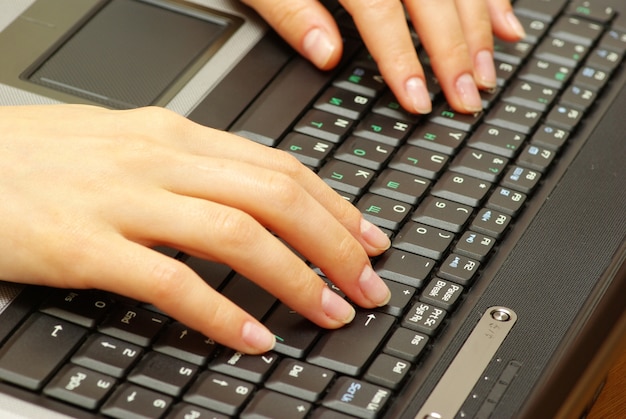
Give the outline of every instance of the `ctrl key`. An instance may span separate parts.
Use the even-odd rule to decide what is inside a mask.
[[[324,400],[323,406],[365,419],[374,419],[383,411],[391,395],[391,390],[348,377],[344,376],[337,380]]]

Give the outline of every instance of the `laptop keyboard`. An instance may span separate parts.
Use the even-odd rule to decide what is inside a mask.
[[[482,94],[485,111],[474,115],[457,114],[444,101],[432,72],[426,67],[434,112],[420,117],[404,112],[386,87],[373,62],[356,38],[347,36],[344,64],[333,73],[319,73],[302,59],[293,59],[263,94],[263,106],[252,105],[230,131],[291,153],[361,210],[365,217],[386,231],[392,239],[392,248],[372,263],[393,292],[389,305],[373,311],[360,309],[351,325],[332,332],[320,329],[229,268],[168,249],[159,250],[186,262],[212,286],[266,324],[278,336],[275,351],[259,356],[244,355],[221,346],[145,304],[99,291],[31,289],[23,296],[40,300],[39,311],[30,314],[5,340],[0,353],[0,381],[83,410],[117,418],[160,417],[187,419],[238,417],[308,418],[381,417],[405,382],[418,371],[441,330],[448,323],[500,243],[566,145],[570,137],[620,65],[626,50],[626,33],[611,28],[614,12],[583,1],[519,0],[513,5],[528,35],[524,41],[509,44],[496,40],[495,55],[499,87]],[[338,13],[347,35],[355,33],[348,18]],[[276,113],[294,118],[276,123]],[[329,282],[328,286],[341,295],[341,291]]]

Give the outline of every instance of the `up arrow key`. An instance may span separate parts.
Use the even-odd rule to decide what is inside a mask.
[[[345,374],[354,376],[360,374],[369,361],[372,355],[376,353],[376,349],[385,338],[395,321],[395,317],[382,313],[372,314],[374,313],[357,310],[356,317],[352,322],[341,328],[335,330],[331,333],[326,333],[313,348],[308,358],[307,362]],[[358,344],[352,345],[349,351],[346,351],[346,342],[358,342]]]

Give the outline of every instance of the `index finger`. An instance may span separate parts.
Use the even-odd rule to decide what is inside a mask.
[[[412,40],[403,7],[401,2],[396,0],[341,0],[342,5],[351,15],[369,52],[375,60],[382,75],[388,85],[404,108],[415,113],[429,113],[432,109],[429,95],[426,86],[424,72],[418,60],[416,50]]]

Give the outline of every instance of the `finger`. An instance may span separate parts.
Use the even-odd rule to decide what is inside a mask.
[[[429,113],[432,109],[427,89],[423,70],[418,60],[415,48],[408,27],[402,3],[396,0],[341,0],[342,5],[351,15],[369,52],[376,62],[380,71],[386,82],[404,108],[415,113]]]
[[[214,260],[228,265],[247,278],[258,284],[292,308],[322,327],[335,328],[350,322],[354,315],[354,310],[347,302],[330,290],[326,284],[294,253],[249,215],[239,210],[203,200],[172,196],[168,197],[161,196],[158,202],[172,202],[171,207],[164,205],[160,208],[134,215],[152,227],[150,233],[156,241],[148,244],[163,244],[174,247],[194,256]],[[172,213],[185,213],[185,217],[173,223]],[[363,296],[354,295],[361,301],[371,306],[370,302]],[[365,281],[366,287],[371,284]]]
[[[315,0],[244,0],[245,3],[252,7],[294,48],[321,69],[330,69],[338,63],[342,52],[342,40],[334,20],[326,8],[319,2]]]
[[[490,15],[494,33],[499,37],[506,41],[513,42],[522,39],[526,36],[525,31],[522,25],[515,15],[512,8],[510,0],[487,0],[487,6]]]
[[[497,82],[496,73],[493,57],[493,41],[491,21],[488,9],[484,0],[456,0],[456,3],[461,22],[463,33],[468,46],[470,57],[473,62],[474,72],[474,77],[479,87],[487,89],[496,87]]]
[[[473,64],[462,28],[456,5],[454,0],[443,0],[435,2],[428,0],[407,0],[405,4],[408,12],[424,47],[429,55],[435,73],[450,105],[455,109],[462,112],[471,113],[482,110],[482,104],[477,85],[474,80]]]
[[[189,268],[181,262],[112,234],[103,234],[81,261],[84,283],[89,287],[102,289],[155,305],[172,317],[222,344],[247,353],[262,353],[272,349],[275,342],[273,334],[249,314],[211,288]]]
[[[248,163],[253,166],[282,173],[295,180],[346,228],[361,244],[370,256],[378,255],[390,246],[389,238],[379,229],[364,219],[358,210],[334,191],[314,173],[297,161],[294,157],[283,151],[270,148],[231,134],[201,126],[171,112],[154,108],[141,110],[125,111],[127,118],[135,122],[129,126],[143,126],[164,144],[168,145],[168,139],[175,138],[177,142],[171,146],[186,152],[209,158],[215,157]],[[158,169],[164,165],[172,165],[172,152],[161,157],[162,164],[152,164]],[[166,172],[159,169],[155,171],[155,176],[162,176]],[[150,151],[156,152],[153,146]],[[189,163],[181,162],[183,166]],[[164,177],[163,182],[168,182]],[[256,175],[251,173],[252,178]]]

